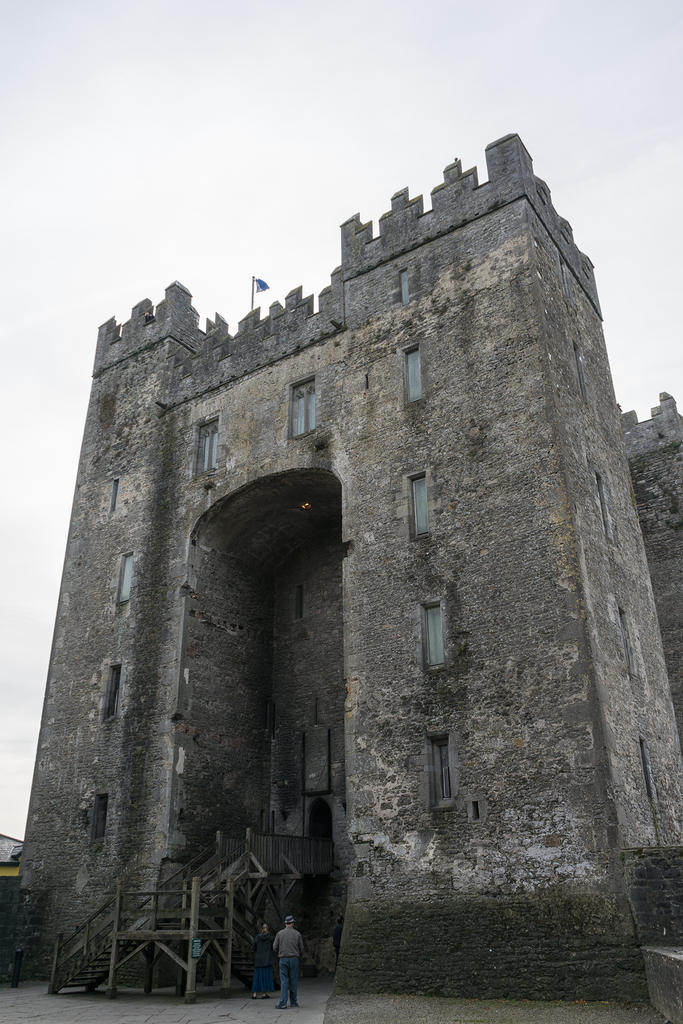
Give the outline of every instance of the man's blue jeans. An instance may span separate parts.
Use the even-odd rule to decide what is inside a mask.
[[[288,997],[292,1006],[297,1004],[297,991],[299,968],[299,957],[280,957],[279,964],[281,990],[280,994],[279,1007],[283,1008],[287,1006]]]

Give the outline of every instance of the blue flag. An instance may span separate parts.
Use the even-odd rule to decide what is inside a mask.
[[[269,289],[269,285],[263,280],[255,277],[256,293],[261,292]]]

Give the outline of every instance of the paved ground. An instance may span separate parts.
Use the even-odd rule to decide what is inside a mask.
[[[330,999],[324,1018],[324,1024],[664,1024],[664,1018],[650,1007],[630,1007],[613,1003],[570,1003],[499,1000],[470,1000],[430,997],[406,996],[338,996]]]
[[[227,999],[218,997],[216,988],[199,989],[197,1003],[187,1005],[169,989],[157,991],[146,997],[140,991],[120,988],[116,999],[107,999],[103,991],[63,993],[56,996],[47,995],[45,983],[22,983],[16,990],[3,986],[0,990],[0,1024],[283,1024],[287,1021],[298,1024],[322,1024],[326,1002],[331,992],[332,978],[305,979],[299,985],[300,1008],[277,1010],[277,992],[269,1000],[253,1000],[241,986]]]
[[[652,1009],[609,1003],[547,1003],[501,1000],[464,1000],[428,997],[360,996],[331,996],[331,978],[303,979],[299,993],[301,1008],[277,1010],[276,999],[252,1001],[240,988],[228,999],[219,999],[215,989],[201,989],[196,1004],[186,1005],[168,989],[145,996],[138,991],[120,989],[117,999],[108,1001],[102,992],[63,994],[48,997],[44,983],[24,983],[18,989],[0,988],[0,1023],[5,1024],[283,1024],[288,1021],[298,1024],[460,1024],[664,1024],[664,1018]]]

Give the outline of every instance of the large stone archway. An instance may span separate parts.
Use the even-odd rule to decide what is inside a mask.
[[[302,469],[264,478],[217,502],[198,522],[192,534],[188,604],[183,649],[183,671],[187,688],[187,707],[182,726],[188,734],[176,770],[174,812],[179,836],[189,848],[199,849],[218,829],[238,839],[246,828],[293,835],[307,835],[310,809],[315,800],[324,797],[332,811],[332,833],[336,844],[346,845],[345,814],[341,486],[332,472]]]

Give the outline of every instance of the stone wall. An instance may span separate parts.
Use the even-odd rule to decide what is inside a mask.
[[[683,735],[683,575],[683,418],[678,414],[675,399],[662,392],[659,405],[652,409],[652,419],[638,423],[636,412],[625,413],[622,418],[624,436],[640,523],[642,529],[678,727],[679,737]]]
[[[624,868],[629,899],[640,943],[646,945],[678,946],[683,945],[683,846],[666,848],[645,848],[625,850],[623,854]]]
[[[120,872],[133,881],[153,881],[163,863],[188,857],[218,829],[229,834],[267,823],[295,835],[309,828],[312,802],[321,798],[331,811],[338,869],[328,883],[303,886],[297,899],[312,947],[327,955],[329,924],[349,889],[341,986],[371,991],[405,984],[422,991],[455,991],[580,996],[641,995],[643,977],[618,856],[620,846],[680,841],[681,765],[673,753],[669,698],[643,548],[632,504],[590,261],[579,252],[519,139],[511,135],[487,148],[488,183],[452,164],[432,196],[432,212],[398,192],[377,236],[355,216],[342,227],[342,264],[318,304],[296,289],[263,320],[250,314],[233,337],[219,316],[202,331],[188,291],[176,281],[156,309],[145,299],[121,328],[112,320],[101,329],[68,545],[24,857],[24,886],[46,910],[42,943],[83,916]],[[314,380],[316,426],[292,436],[292,387]],[[102,720],[110,664],[122,664],[122,695],[116,716]],[[430,608],[440,614],[444,658],[429,659],[425,626]],[[412,480],[426,478],[428,531],[415,531]],[[202,427],[218,425],[216,466],[197,466]],[[91,836],[93,799],[109,793],[108,827],[101,841]],[[117,600],[121,555],[134,552],[135,572],[129,601]],[[656,808],[647,792],[639,748],[646,738],[659,793]],[[407,353],[419,349],[421,395],[406,392]],[[596,472],[607,486],[609,531],[596,492]],[[402,983],[396,966],[408,949],[417,966]],[[303,616],[291,614],[298,585],[304,586]],[[111,509],[112,478],[120,480],[117,508]],[[629,655],[619,631],[628,615]]]

